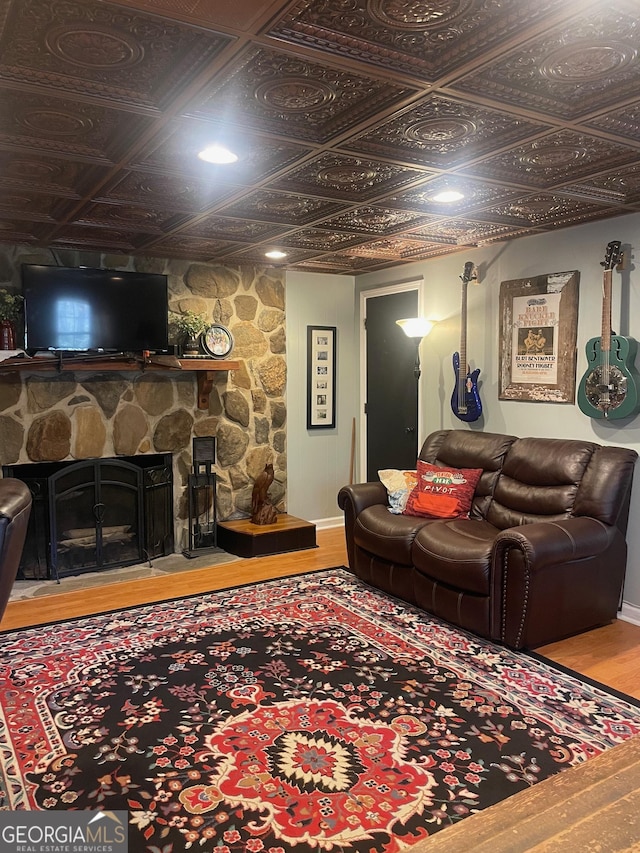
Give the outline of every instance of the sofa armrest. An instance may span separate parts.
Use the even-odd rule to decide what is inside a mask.
[[[546,566],[555,565],[596,555],[602,553],[610,545],[613,529],[601,522],[591,518],[573,517],[553,522],[538,522],[504,530],[495,538],[494,553],[500,560],[510,548],[519,548],[525,557],[531,571],[536,571]]]
[[[343,486],[338,493],[338,505],[344,511],[345,527],[345,534],[349,565],[353,571],[356,563],[355,556],[354,528],[356,519],[361,511],[370,506],[381,504],[387,504],[387,490],[380,481],[376,481]]]
[[[387,491],[383,484],[379,481],[369,482],[343,486],[338,493],[338,505],[346,512],[348,503],[350,504],[356,517],[364,508],[374,505],[387,503]]]
[[[504,530],[496,538],[493,550],[492,571],[492,632],[503,642],[515,648],[533,648],[610,621],[615,615],[622,586],[626,559],[626,542],[618,529],[591,518],[572,517],[552,522],[538,522]]]

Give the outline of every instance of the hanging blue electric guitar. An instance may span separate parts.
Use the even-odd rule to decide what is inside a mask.
[[[455,385],[451,401],[451,407],[455,416],[464,422],[472,422],[478,420],[482,413],[482,407],[478,389],[479,367],[473,371],[468,370],[466,353],[467,301],[467,289],[469,281],[477,281],[477,271],[473,262],[465,262],[464,273],[460,276],[462,283],[461,333],[460,350],[453,355],[453,365],[455,376]]]
[[[589,365],[580,383],[577,397],[581,412],[592,418],[618,419],[631,416],[640,409],[640,376],[635,367],[637,343],[634,339],[614,334],[611,328],[611,310],[612,268],[622,264],[621,241],[611,241],[607,246],[605,260],[600,264],[604,267],[603,286],[602,325],[600,338],[593,338],[586,344],[586,354]]]

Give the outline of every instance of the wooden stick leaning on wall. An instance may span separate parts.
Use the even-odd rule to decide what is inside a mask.
[[[355,416],[352,420],[351,447],[350,452],[350,460],[349,481],[349,485],[353,484],[354,480],[355,449],[356,435],[356,421]]]

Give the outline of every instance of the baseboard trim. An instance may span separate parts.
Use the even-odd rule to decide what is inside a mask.
[[[640,606],[623,601],[622,607],[618,614],[618,618],[624,621],[640,626]]]
[[[312,523],[316,525],[316,529],[320,530],[324,529],[328,529],[338,527],[342,527],[344,524],[344,518],[342,515],[335,517],[313,520]]]

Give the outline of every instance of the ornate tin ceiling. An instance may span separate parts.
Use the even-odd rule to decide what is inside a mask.
[[[288,253],[283,265],[302,270],[355,274],[530,234],[640,210],[640,18],[636,0],[141,0],[0,0],[0,186],[0,242],[236,263],[264,262],[264,252],[275,247]],[[240,155],[236,163],[222,167],[201,162],[196,153],[213,141],[223,141]],[[449,188],[462,192],[463,199],[447,204],[433,197]]]

